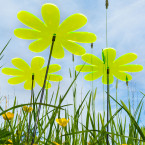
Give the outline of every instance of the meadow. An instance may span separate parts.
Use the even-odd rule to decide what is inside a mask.
[[[50,48],[47,66],[43,67],[45,60],[42,56],[36,56],[32,58],[30,67],[22,58],[13,58],[11,62],[17,68],[1,67],[3,73],[12,77],[8,81],[9,84],[14,85],[24,82],[24,89],[31,91],[30,100],[28,103],[22,104],[17,103],[17,96],[15,97],[12,107],[8,108],[8,98],[1,97],[0,102],[6,99],[5,109],[0,105],[0,115],[3,120],[0,124],[0,144],[29,145],[101,145],[145,145],[145,127],[140,125],[141,114],[143,110],[144,93],[140,91],[142,97],[136,106],[132,110],[132,95],[134,94],[129,93],[129,83],[133,77],[127,72],[137,72],[142,71],[143,67],[138,64],[132,64],[133,61],[137,59],[137,55],[134,53],[127,53],[116,59],[116,50],[112,48],[108,47],[107,26],[107,18],[108,0],[106,0],[105,6],[106,10],[106,48],[102,49],[101,60],[93,54],[86,53],[86,49],[77,43],[90,43],[92,50],[93,48],[93,44],[97,38],[95,34],[90,32],[81,32],[76,30],[84,26],[87,22],[85,15],[78,13],[72,15],[59,24],[60,15],[58,7],[56,5],[49,3],[44,4],[41,11],[44,22],[42,21],[34,15],[26,11],[20,11],[17,16],[22,23],[31,28],[16,28],[14,31],[15,36],[22,39],[34,40],[29,46],[30,51],[38,53],[50,47]],[[81,103],[78,105],[77,98],[78,94],[77,89],[78,86],[76,81],[82,73],[87,73],[83,79],[94,82],[93,81],[101,77],[103,87],[106,86],[107,90],[103,89],[103,94],[102,98],[106,97],[107,103],[105,109],[100,113],[96,111],[96,98],[97,88],[92,84],[92,89],[86,91],[87,93],[83,96],[81,96]],[[65,92],[62,96],[60,88],[62,79],[66,76],[61,77],[58,72],[62,67],[58,64],[51,64],[51,58],[60,59],[65,58],[64,49],[72,53],[72,62],[74,65],[74,55],[80,56],[83,61],[83,63],[71,68],[68,70],[71,81],[67,87]],[[120,100],[118,100],[118,80],[126,82],[126,88],[128,89],[127,102]],[[3,53],[7,51],[7,46],[11,45],[11,38],[0,52],[0,61],[3,57]],[[71,103],[64,104],[66,97],[68,97],[69,92],[72,92],[73,102]],[[111,96],[110,84],[112,84],[115,83],[116,89],[115,88],[116,96]],[[49,89],[54,86],[50,82],[58,82],[57,88],[53,93],[49,93]],[[38,84],[41,88],[38,94],[35,91],[35,84]],[[111,102],[113,102],[116,107],[112,109]],[[69,111],[71,106],[74,110]],[[117,81],[113,81],[116,76]],[[126,115],[123,119],[124,113]]]

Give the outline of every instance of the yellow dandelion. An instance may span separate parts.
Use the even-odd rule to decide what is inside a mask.
[[[23,105],[23,110],[28,113],[29,113],[34,109],[32,107],[24,106]]]
[[[12,142],[9,138],[8,141],[9,143],[13,143]]]
[[[61,145],[57,143],[58,142],[53,141],[54,144],[57,145]]]
[[[14,114],[10,112],[6,112],[8,113],[2,114],[4,120],[8,120],[6,119],[11,120],[14,118]]]
[[[66,120],[68,119],[62,118],[60,119],[56,119],[56,122],[63,127],[65,127],[69,121],[71,119]]]
[[[13,143],[9,138],[8,141],[10,144],[4,144],[7,145],[11,145]]]

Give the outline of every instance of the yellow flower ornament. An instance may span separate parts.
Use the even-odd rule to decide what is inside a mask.
[[[58,7],[56,5],[49,3],[43,5],[41,11],[44,22],[32,14],[26,11],[20,11],[17,16],[20,21],[24,24],[33,29],[21,28],[15,29],[14,34],[19,38],[25,39],[36,40],[29,45],[29,49],[34,52],[40,52],[44,50],[51,44],[53,35],[56,34],[56,38],[53,49],[52,55],[55,59],[56,58],[60,59],[64,57],[64,51],[63,47],[65,48],[72,53],[76,55],[82,55],[85,53],[85,49],[81,46],[74,42],[87,43],[91,43],[95,41],[96,41],[96,35],[92,33],[86,32],[73,32],[76,30],[80,28],[86,24],[87,22],[87,18],[82,14],[77,13],[70,16],[59,25],[60,21],[60,15]]]
[[[31,68],[23,59],[19,58],[16,58],[12,59],[12,64],[19,69],[13,68],[3,68],[1,72],[7,75],[16,76],[11,78],[8,81],[8,83],[13,85],[18,84],[24,82],[24,88],[28,90],[31,90],[32,88],[32,75],[34,75],[34,81],[33,85],[35,88],[35,81],[41,87],[43,86],[45,74],[46,72],[46,67],[43,67],[45,61],[43,57],[37,56],[33,58],[31,62]],[[51,83],[50,85],[49,81],[53,81],[55,82],[60,81],[62,80],[62,76],[54,74],[50,74],[59,71],[61,69],[60,65],[56,64],[51,64],[49,67],[49,71],[47,77],[47,81],[46,86],[45,88],[47,89],[51,87]]]
[[[85,76],[85,80],[90,81],[96,80],[102,76],[102,82],[105,84],[107,84],[107,68],[109,68],[109,84],[112,84],[114,80],[114,76],[118,79],[124,81],[130,81],[132,78],[132,76],[125,72],[138,72],[142,70],[143,68],[143,66],[135,64],[127,64],[130,63],[137,59],[137,55],[134,53],[128,53],[124,55],[123,55],[115,60],[116,56],[116,52],[115,49],[111,48],[105,48],[107,49],[103,49],[102,54],[103,61],[94,55],[92,54],[87,54],[87,53],[82,56],[82,60],[92,65],[77,65],[75,69],[78,71],[85,72],[91,72]],[[81,69],[82,67],[82,71]]]

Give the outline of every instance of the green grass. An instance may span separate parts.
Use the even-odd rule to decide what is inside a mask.
[[[74,103],[65,105],[61,105],[67,94],[70,90],[75,80],[73,80],[63,97],[59,95],[59,85],[57,90],[53,93],[51,97],[48,97],[48,93],[46,92],[44,103],[41,104],[43,107],[41,115],[39,119],[37,133],[35,139],[35,143],[40,144],[53,144],[52,141],[54,141],[60,144],[69,145],[87,145],[89,141],[92,144],[106,145],[106,134],[107,136],[106,128],[109,123],[110,132],[108,132],[110,145],[125,144],[140,145],[144,145],[143,140],[145,140],[145,130],[143,127],[139,127],[138,122],[139,121],[143,105],[144,94],[136,109],[134,114],[131,114],[131,110],[127,108],[123,101],[119,102],[110,95],[110,99],[114,100],[118,106],[116,112],[112,115],[111,108],[110,104],[110,120],[106,125],[106,113],[102,114],[96,114],[95,110],[95,106],[94,102],[96,94],[89,91],[87,93],[84,97],[81,103],[77,108],[75,102],[75,98],[77,93],[75,88],[73,89]],[[8,111],[12,111],[15,115],[14,119],[10,121],[6,121],[1,124],[0,137],[0,144],[7,143],[8,139],[11,139],[14,144],[31,144],[34,123],[36,119],[37,109],[39,94],[35,97],[34,103],[30,104],[25,104],[17,105],[16,102],[16,98],[15,98],[13,107],[4,111],[1,107],[1,111],[0,115]],[[70,118],[70,122],[68,123],[66,127],[62,127],[55,122],[55,118],[61,118],[61,113],[65,114],[66,119]],[[33,110],[30,116],[28,115],[31,113],[24,112],[22,108],[25,105],[33,105]],[[125,119],[124,123],[121,117],[120,111],[127,113],[130,119],[129,126]],[[81,122],[81,115],[84,108],[87,110],[86,115],[85,123]],[[70,105],[74,105],[74,109],[73,115],[69,115],[69,109]],[[30,132],[28,137],[28,132],[29,116],[31,119]],[[21,112],[19,115],[17,112],[18,108]],[[129,131],[125,130],[129,127]],[[84,122],[84,116],[82,121]]]
[[[106,145],[106,137],[109,133],[109,144],[112,145],[128,144],[135,145],[145,145],[145,128],[139,126],[139,122],[142,110],[143,110],[143,101],[145,94],[142,93],[143,96],[136,108],[132,114],[130,99],[128,99],[128,104],[126,104],[122,101],[118,101],[118,80],[116,83],[116,96],[110,96],[110,100],[116,103],[116,110],[114,114],[111,110],[111,103],[109,102],[110,115],[110,119],[106,124],[106,112],[100,113],[96,113],[95,106],[97,87],[93,93],[90,89],[83,97],[80,104],[76,104],[77,97],[76,80],[79,74],[80,73],[72,73],[69,68],[70,77],[74,79],[70,83],[70,85],[64,94],[65,95],[60,95],[60,83],[58,86],[57,90],[50,95],[47,89],[44,98],[43,103],[39,103],[40,94],[42,90],[36,95],[32,97],[33,99],[33,103],[23,104],[16,104],[17,100],[15,99],[12,107],[6,110],[0,107],[0,115],[1,115],[7,112],[13,112],[15,116],[12,120],[8,120],[1,123],[0,132],[0,144],[9,144],[8,139],[12,140],[14,145],[23,145],[25,144],[30,145],[32,140],[32,136],[34,129],[34,124],[36,121],[37,113],[38,109],[38,105],[42,105],[41,113],[39,117],[38,126],[35,138],[35,144],[43,145],[47,145],[54,144],[53,141],[57,142],[58,144],[69,145],[87,145],[89,141],[90,145]],[[57,118],[62,118],[61,114],[64,114],[65,118],[70,120],[68,124],[64,127],[60,126],[55,120]],[[70,91],[73,91],[73,100],[72,104],[62,105],[65,99]],[[23,110],[23,106],[32,106],[33,108],[32,112],[28,113]],[[122,119],[122,114],[125,113],[129,119]],[[9,41],[0,54],[1,57],[4,50],[9,43]],[[70,107],[73,107],[73,112],[69,113]],[[105,131],[109,124],[109,132]],[[86,111],[84,117],[83,111]],[[129,95],[128,98],[132,98]],[[30,128],[28,127],[30,122]],[[83,122],[82,119],[82,114],[83,116]]]

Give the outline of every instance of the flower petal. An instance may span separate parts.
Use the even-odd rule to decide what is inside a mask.
[[[30,71],[30,67],[29,66],[23,59],[19,58],[14,58],[13,57],[12,62],[13,65],[21,70],[23,70],[25,72],[26,71]]]
[[[41,67],[40,74],[44,76],[42,77],[45,77],[45,73],[46,73],[47,66],[46,66],[42,68]],[[50,67],[50,66],[49,65],[49,67]]]
[[[33,40],[34,39],[38,39],[42,36],[39,35],[42,34],[38,31],[36,30],[21,28],[17,28],[19,29],[15,29],[14,32],[15,36],[19,37],[17,38],[28,39]]]
[[[104,73],[102,78],[102,82],[103,84],[107,84],[107,73]],[[112,84],[114,82],[114,78],[112,73],[110,73],[109,76],[109,84]]]
[[[87,74],[84,78],[86,79],[84,80],[91,81],[95,80],[99,78],[103,75],[99,70],[98,72],[94,72]]]
[[[35,79],[36,79],[36,81],[40,87],[43,87],[44,81],[44,76],[42,75],[37,76],[39,75],[37,75]],[[47,81],[46,82],[45,89],[51,88],[51,84]]]
[[[27,90],[31,90],[32,88],[32,80],[26,80],[26,82],[24,84],[24,88]],[[35,80],[33,83],[33,89],[35,86]]]
[[[43,22],[38,18],[34,15],[26,11],[20,11],[17,16],[20,21],[27,26],[31,28],[35,29],[39,31],[45,31],[46,28]]]
[[[132,62],[137,59],[137,55],[134,53],[128,53],[124,55],[123,55],[115,60],[114,63],[114,65],[119,66],[117,65],[122,65],[127,64],[131,62]]]
[[[70,40],[75,42],[86,43],[92,43],[96,41],[96,39],[97,39],[95,34],[87,32],[70,32],[72,33],[68,33],[67,38],[67,40]]]
[[[18,69],[12,68],[4,68],[2,69],[2,73],[3,73],[7,75],[17,76],[21,76],[25,73],[24,72]]]
[[[56,31],[59,25],[60,19],[60,15],[59,10],[56,5],[52,4],[48,3],[50,4],[44,4],[42,7],[41,11],[43,19],[46,24],[48,29],[49,29],[49,33],[50,31],[54,33],[55,32],[56,34]]]
[[[33,42],[29,45],[29,49],[33,52],[37,52],[35,53],[41,52],[47,48],[49,48],[47,47],[51,44],[51,40],[47,39],[39,39]]]
[[[62,120],[60,119],[56,119],[56,121],[60,126],[62,124]]]
[[[27,79],[25,77],[21,76],[17,77],[15,77],[8,79],[8,83],[13,85],[21,83],[25,81]]]
[[[118,70],[122,72],[138,72],[143,70],[143,66],[141,65],[134,64],[131,64],[127,65],[123,65],[119,66]]]
[[[58,82],[62,80],[64,78],[60,75],[52,74],[48,74],[47,80],[50,81]]]
[[[86,50],[81,46],[78,44],[71,41],[63,41],[62,44],[64,48],[65,48],[73,54],[77,55],[81,55],[85,54]]]
[[[52,57],[59,59],[63,58],[64,56],[64,50],[60,42],[61,41],[57,41],[57,39],[54,43],[52,54]]]
[[[98,69],[98,67],[94,65],[78,65],[75,67],[76,71],[85,72],[96,72]]]
[[[83,55],[82,56],[82,60],[90,64],[95,65],[99,67],[102,67],[103,69],[103,61],[94,55],[92,54],[87,53]]]
[[[42,67],[43,67],[45,60],[43,57],[37,56],[33,58],[31,62],[31,69],[33,73],[38,73],[38,70],[39,72]]]
[[[76,30],[82,27],[87,23],[87,19],[86,16],[85,16],[82,14],[76,13],[78,14],[74,14],[70,16],[65,20],[63,21],[59,27],[59,31],[60,33],[65,32],[71,32]]]
[[[127,81],[126,80],[127,77],[128,81],[132,80],[132,76],[124,72],[116,71],[117,72],[113,72],[113,75],[118,79],[123,81]]]
[[[49,67],[49,73],[54,73],[60,70],[61,68],[61,66],[57,64],[51,64]]]
[[[57,64],[51,64],[49,67],[48,73],[54,73],[60,70],[61,68],[61,66]],[[40,71],[41,74],[45,75],[47,66],[45,67],[43,67]]]
[[[112,65],[116,57],[116,50],[112,48],[107,48],[103,49],[102,53],[103,53],[102,57],[104,56],[104,58],[102,58],[104,60],[106,65],[108,64],[109,67]]]

